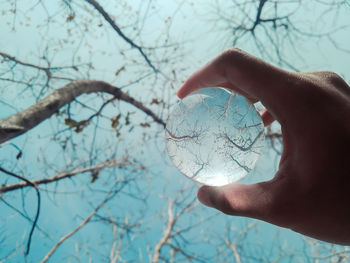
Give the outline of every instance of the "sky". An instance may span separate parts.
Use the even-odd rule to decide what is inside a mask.
[[[173,64],[163,64],[162,70],[171,76],[173,69],[177,76],[172,82],[148,77],[142,58],[121,39],[117,37],[91,8],[83,8],[81,3],[75,3],[76,17],[68,27],[72,35],[67,34],[65,19],[70,12],[63,8],[62,1],[44,1],[45,7],[22,1],[17,1],[17,17],[10,12],[12,1],[1,1],[0,50],[27,61],[44,64],[40,57],[43,53],[56,65],[70,65],[74,63],[92,63],[94,69],[74,73],[76,79],[86,77],[105,80],[119,86],[142,101],[148,102],[157,97],[165,98],[166,108],[160,109],[155,105],[151,106],[161,117],[166,118],[170,108],[177,101],[175,90],[190,74],[224,50],[232,45],[229,28],[222,26],[215,11],[218,5],[223,10],[219,17],[224,17],[232,11],[229,1],[202,1],[155,1],[148,5],[148,1],[118,1],[116,5],[106,1],[100,2],[130,36],[146,46],[162,43],[168,37],[170,43],[180,43],[180,51],[176,52],[166,48],[150,52],[156,60],[172,59]],[[111,138],[110,121],[101,119],[97,139],[92,139],[93,127],[88,127],[75,143],[82,148],[69,147],[65,153],[50,136],[64,127],[57,117],[52,117],[25,135],[13,140],[24,152],[20,161],[13,161],[17,150],[8,146],[0,148],[1,165],[24,173],[30,178],[53,175],[61,169],[68,169],[83,163],[93,155],[102,160],[111,156],[121,157],[125,152],[139,160],[148,168],[146,172],[114,168],[100,174],[108,179],[100,179],[94,184],[90,184],[91,177],[83,175],[74,180],[68,180],[55,186],[48,187],[49,191],[57,191],[63,194],[44,193],[42,203],[39,225],[45,232],[35,231],[28,262],[38,262],[59,239],[82,221],[104,197],[103,191],[116,173],[119,178],[126,179],[132,176],[136,180],[129,189],[123,189],[118,200],[104,209],[104,213],[138,222],[142,225],[125,245],[123,258],[134,258],[135,262],[149,262],[148,254],[162,234],[168,199],[183,199],[188,196],[187,200],[194,198],[197,185],[180,174],[165,153],[165,142],[162,130],[158,127],[152,126],[147,132],[149,139],[141,140],[144,132],[139,126],[127,133],[128,127],[124,126],[124,134],[117,140]],[[305,257],[303,245],[303,237],[291,231],[249,219],[227,217],[209,208],[198,206],[193,215],[181,217],[180,226],[196,225],[186,236],[191,242],[185,245],[192,251],[199,250],[208,256],[218,253],[218,241],[227,236],[227,226],[243,229],[250,224],[258,222],[258,227],[248,235],[243,244],[249,254],[264,254],[266,262],[278,256],[280,246],[286,251],[296,254],[301,263]],[[350,55],[338,50],[328,41],[314,41],[311,37],[309,41],[295,39],[295,45],[301,57],[297,57],[292,49],[283,50],[289,61],[303,71],[322,70],[333,70],[349,81]],[[100,251],[109,251],[112,240],[112,230],[110,226],[91,222],[80,232],[62,245],[52,258],[52,262],[76,261],[68,255],[76,254],[82,262],[97,262],[101,260]],[[0,201],[0,259],[17,250],[6,262],[22,262],[24,245],[31,225]],[[315,9],[315,0],[299,9],[295,20],[299,27],[312,28],[315,32],[342,25],[349,25],[349,8],[345,7],[338,12],[335,19],[328,19],[325,9]],[[7,84],[1,88],[0,118],[4,118],[35,103],[35,95],[19,86]],[[270,179],[276,170],[279,156],[267,146],[254,171],[244,179],[247,184]],[[35,193],[29,190],[22,199],[17,191],[2,198],[32,216],[36,209]],[[108,105],[105,110],[107,116],[114,116],[117,108],[125,115],[136,110],[129,105],[122,103],[116,106]],[[341,47],[346,48],[350,40],[350,29],[342,29],[335,36]],[[91,113],[78,106],[72,106],[73,118],[82,119]],[[106,98],[83,96],[82,101],[96,107]],[[249,39],[237,46],[261,57]],[[21,70],[16,76],[27,78],[38,75],[35,70]],[[146,117],[138,112],[130,114],[133,122],[142,123]],[[52,19],[50,27],[45,27],[46,12],[54,14],[60,10]],[[143,80],[133,85],[127,86],[131,80],[145,76]],[[15,183],[15,179],[1,178],[0,183]],[[119,76],[114,73],[123,66],[127,69]],[[148,197],[146,206],[136,198]],[[58,80],[51,87],[60,87],[63,82]],[[180,189],[187,189],[182,196],[178,195]],[[81,150],[93,146],[94,151]],[[82,32],[88,26],[89,34]],[[115,50],[124,50],[125,56]],[[206,238],[207,242],[195,243]],[[130,58],[135,58],[136,62],[130,62]],[[46,90],[44,94],[48,94],[53,90]],[[51,238],[44,237],[46,232]],[[82,42],[81,48],[75,48]],[[49,43],[48,50],[44,43]],[[139,30],[133,31],[135,25]]]

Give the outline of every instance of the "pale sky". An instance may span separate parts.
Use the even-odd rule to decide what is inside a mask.
[[[229,4],[224,1],[157,1],[151,3],[149,14],[146,1],[119,1],[116,7],[106,0],[103,4],[108,12],[115,15],[117,22],[138,41],[147,46],[160,42],[168,31],[170,41],[182,43],[179,58],[173,58],[175,62],[163,69],[168,73],[175,69],[178,77],[173,82],[173,88],[151,77],[139,83],[126,88],[130,93],[140,100],[149,102],[152,97],[163,97],[169,105],[176,101],[175,92],[178,86],[194,71],[231,45],[229,29],[222,29],[221,25],[215,21],[215,2],[230,14]],[[18,15],[16,19],[8,13],[9,5],[6,1],[0,1],[0,11],[7,12],[1,16],[0,31],[0,51],[7,52],[19,59],[36,63],[39,56],[45,54],[45,44],[46,38],[53,46],[48,56],[59,65],[70,65],[73,55],[82,57],[83,62],[91,61],[94,67],[89,78],[101,79],[122,86],[144,73],[138,63],[144,63],[137,52],[133,50],[111,31],[107,23],[100,27],[106,30],[98,31],[99,15],[94,11],[91,23],[97,30],[82,39],[74,23],[78,23],[91,16],[90,11],[78,11],[78,16],[70,26],[74,33],[76,29],[78,34],[68,37],[68,43],[64,43],[66,33],[64,17],[61,12],[54,18],[56,22],[46,30],[37,27],[46,17],[44,9],[39,6],[30,12],[30,5],[25,1],[17,1]],[[145,233],[136,237],[131,248],[126,248],[125,258],[132,257],[147,262],[147,251],[157,240],[163,231],[162,218],[155,216],[162,211],[166,214],[166,196],[174,198],[177,190],[194,184],[175,169],[165,155],[163,135],[159,128],[152,126],[149,134],[159,134],[157,140],[153,137],[143,144],[141,138],[142,130],[131,133],[133,137],[124,136],[117,143],[109,130],[101,130],[95,143],[100,146],[116,145],[115,149],[96,153],[102,156],[110,154],[115,150],[116,155],[128,151],[130,155],[138,156],[151,169],[151,173],[137,174],[148,178],[143,178],[140,192],[150,194],[148,208],[144,215]],[[48,240],[36,230],[33,240],[29,262],[38,262],[57,241],[60,237],[73,229],[92,209],[88,201],[98,202],[104,195],[99,193],[91,199],[84,193],[91,178],[82,176],[75,182],[68,180],[60,185],[59,191],[82,191],[75,195],[44,193],[39,225],[49,233],[53,240]],[[49,135],[61,128],[54,117],[47,121],[27,134],[12,141],[24,150],[23,158],[17,162],[14,161],[15,150],[11,148],[0,148],[1,163],[15,169],[27,172],[32,179],[56,173],[53,169],[46,170],[44,161],[63,166],[72,159],[84,161],[89,157],[87,153],[68,152],[63,156],[56,144],[50,140]],[[304,61],[294,55],[293,50],[285,50],[288,61],[303,70],[334,70],[350,81],[350,54],[337,50],[327,41],[296,41],[296,48],[300,53]],[[4,238],[4,242],[0,244],[0,259],[17,245],[23,250],[30,224],[0,202],[0,240]],[[287,230],[282,230],[263,222],[257,231],[249,235],[248,244],[256,244],[276,255],[273,242],[279,242],[292,251],[302,254],[300,243],[302,237]],[[96,250],[108,249],[111,238],[111,229],[106,226],[91,224],[60,248],[54,256],[52,262],[63,262],[67,254],[71,254],[78,249],[77,244],[96,238]],[[326,16],[319,18],[322,11],[314,8],[311,2],[299,10],[298,25],[308,27],[312,21],[319,24],[315,31],[338,25],[350,25],[350,7],[345,7],[337,14],[337,20],[327,20]],[[238,228],[256,221],[217,215],[210,222],[200,225],[191,232],[191,236],[205,235],[204,230],[210,227],[217,236],[224,235],[226,230],[221,226],[228,221]],[[20,110],[35,102],[29,91],[21,92],[13,85],[1,90],[1,100]],[[272,177],[279,157],[272,150],[266,150],[260,160],[256,169],[249,179],[255,176],[258,180]],[[136,219],[138,208],[142,207],[138,201],[124,194],[119,202],[110,207],[109,213]],[[147,13],[140,37],[130,29],[135,21],[135,17],[125,15],[131,13],[128,8],[140,11],[140,17]],[[350,28],[339,30],[336,37],[340,47],[349,48],[350,38]],[[3,199],[21,208],[20,192],[15,192]],[[0,102],[0,118],[13,114],[16,110]],[[136,63],[125,62],[120,54],[113,53],[121,48],[130,56],[138,58]],[[85,254],[89,249],[93,258],[98,254],[91,248],[82,246],[80,254],[82,262],[87,262],[89,256]],[[201,206],[198,211],[198,218],[204,218],[217,212]],[[51,14],[63,5],[51,1],[43,1]],[[88,128],[86,138],[76,141],[81,145],[90,145],[93,128]],[[160,60],[175,54],[161,50],[154,55]],[[195,249],[204,249],[210,254],[215,253],[215,246],[206,247],[194,245]],[[100,105],[101,100],[84,97],[83,100],[93,105]],[[141,122],[145,117],[142,113],[137,113],[132,117],[134,122]],[[115,76],[116,71],[127,63],[127,71],[119,76]],[[27,203],[28,214],[33,215],[36,203]],[[136,111],[133,107],[121,104],[121,112]],[[252,43],[240,43],[239,47],[243,49],[252,50]],[[75,55],[74,48],[81,39],[84,44]],[[20,254],[7,262],[20,262],[24,258]],[[21,18],[24,14],[31,18],[29,27],[25,26],[28,21]],[[90,187],[98,189],[106,186],[98,182]],[[106,111],[110,115],[117,110],[110,105]],[[75,115],[76,119],[81,119],[88,113],[82,112]],[[30,191],[26,198],[35,201],[35,195]],[[114,172],[119,176],[128,176],[119,169]],[[101,121],[100,125],[104,128],[111,125],[106,121]],[[182,224],[187,225],[194,218],[185,218]],[[165,120],[168,111],[158,111]],[[163,22],[170,16],[174,18],[171,23]],[[136,26],[139,27],[143,24],[137,20]],[[275,236],[281,239],[272,240],[270,236]],[[1,179],[0,184],[8,181]],[[30,75],[32,71],[22,73]],[[11,29],[15,22],[15,30]],[[62,48],[58,43],[62,40]],[[59,80],[56,88],[60,86]]]

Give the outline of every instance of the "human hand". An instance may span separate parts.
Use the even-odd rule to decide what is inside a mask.
[[[296,73],[286,71],[271,65],[238,49],[229,49],[194,74],[182,85],[177,93],[180,99],[197,89],[216,86],[228,88],[243,95],[253,102],[260,101],[268,109],[261,116],[265,126],[276,120],[282,125],[283,149],[278,171],[272,180],[251,185],[235,183],[220,187],[202,186],[198,192],[198,199],[204,204],[231,215],[252,217],[278,225],[324,241],[341,244],[350,244],[350,88],[342,78],[331,72]]]

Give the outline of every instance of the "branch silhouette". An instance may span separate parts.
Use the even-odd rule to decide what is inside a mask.
[[[10,176],[14,177],[23,181],[27,184],[35,189],[37,196],[37,209],[35,217],[29,234],[26,248],[25,255],[26,256],[29,254],[30,250],[31,242],[35,227],[36,227],[40,213],[41,200],[41,196],[36,184],[23,177],[16,174],[5,169],[1,167],[0,166],[0,171]],[[1,194],[1,190],[0,192]]]
[[[117,99],[131,104],[152,118],[157,123],[165,127],[165,122],[161,119],[147,107],[140,102],[118,88],[106,82],[95,80],[78,80],[70,83],[63,87],[58,89],[43,99],[25,110],[0,121],[0,143],[3,143],[9,140],[25,133],[53,115],[63,106],[70,103],[77,97],[83,94],[86,94],[98,92],[104,92],[112,95]]]
[[[148,57],[143,50],[141,46],[138,45],[125,35],[113,20],[110,16],[98,2],[94,0],[86,0],[89,4],[93,6],[104,18],[112,27],[117,33],[120,37],[124,39],[127,43],[131,45],[131,47],[137,49],[142,56],[155,73],[159,72],[158,71],[154,65],[152,63]]]

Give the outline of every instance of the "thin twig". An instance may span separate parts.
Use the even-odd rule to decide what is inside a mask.
[[[117,33],[120,37],[124,39],[127,43],[131,45],[131,47],[137,49],[145,60],[155,73],[158,73],[158,71],[154,65],[153,65],[148,57],[144,52],[141,46],[140,46],[136,44],[121,31],[121,30],[109,15],[97,1],[93,0],[86,0],[89,4],[93,6],[105,19],[112,27]]]
[[[4,199],[5,198],[0,197],[0,201],[4,203],[7,206],[12,209],[28,221],[29,221],[32,225],[34,221],[29,217],[21,211],[11,204]],[[46,231],[39,227],[39,226],[37,223],[36,228],[39,231],[49,239],[52,240],[52,239]],[[0,262],[1,263],[1,260]]]
[[[100,170],[107,167],[113,167],[124,162],[125,163],[126,162],[122,159],[111,159],[113,160],[106,161],[90,167],[75,169],[71,171],[67,171],[61,172],[51,177],[47,178],[39,179],[31,182],[31,184],[25,181],[13,184],[8,185],[4,185],[0,187],[0,194],[30,186],[33,184],[37,186],[43,184],[47,184],[59,181],[63,179],[69,178],[79,174]]]
[[[35,189],[37,196],[37,210],[36,215],[31,228],[27,243],[26,251],[25,252],[25,256],[27,256],[29,254],[32,236],[38,220],[40,212],[41,200],[40,192],[39,191],[36,184],[30,181],[23,177],[6,170],[5,168],[0,167],[0,171],[6,174],[21,180],[25,182],[30,186],[31,186]]]
[[[62,243],[68,239],[73,235],[76,233],[89,222],[92,217],[111,199],[114,195],[110,196],[111,191],[109,191],[106,196],[102,203],[99,204],[92,213],[81,222],[77,227],[67,234],[61,238],[45,256],[42,260],[41,263],[44,263],[48,261],[49,259],[55,252]]]
[[[240,256],[238,252],[235,244],[234,243],[230,243],[228,239],[225,239],[225,244],[231,249],[234,254],[235,259],[237,263],[241,263],[241,261]]]

